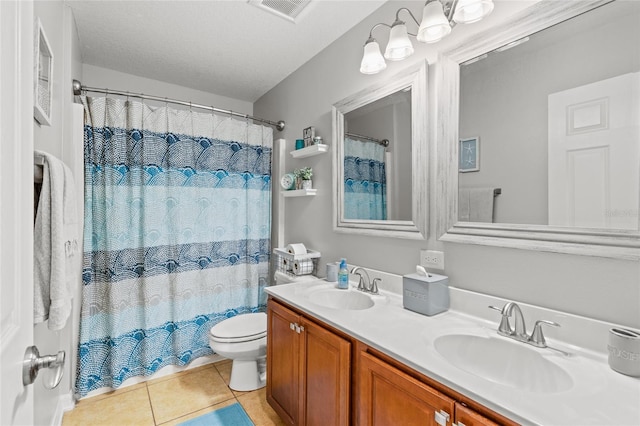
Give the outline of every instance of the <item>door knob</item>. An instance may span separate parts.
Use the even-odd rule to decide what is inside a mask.
[[[51,386],[45,385],[47,388],[52,389],[56,387],[60,382],[62,378],[65,359],[65,351],[60,351],[55,355],[46,355],[41,357],[36,346],[30,346],[26,348],[23,364],[23,385],[28,386],[34,382],[40,370],[44,368],[54,369],[54,376],[51,382]]]

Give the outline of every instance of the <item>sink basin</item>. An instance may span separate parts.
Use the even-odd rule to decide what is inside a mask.
[[[502,338],[460,334],[453,334],[437,337],[434,342],[434,346],[437,352],[453,365],[467,372],[493,382],[525,391],[540,393],[556,393],[570,389],[573,385],[572,379],[565,370],[547,359],[537,350],[521,342],[511,341]]]
[[[312,293],[309,297],[310,301],[318,305],[331,308],[345,310],[362,310],[370,308],[375,305],[373,299],[365,294],[357,291],[353,291],[336,289],[328,289]]]

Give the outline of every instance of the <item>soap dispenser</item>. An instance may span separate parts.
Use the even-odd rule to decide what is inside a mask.
[[[349,275],[347,266],[346,261],[347,260],[343,258],[340,263],[338,274],[338,288],[341,289],[348,289],[349,283]]]

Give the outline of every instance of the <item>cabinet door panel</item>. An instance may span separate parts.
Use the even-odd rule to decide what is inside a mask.
[[[347,425],[349,421],[350,393],[350,353],[351,343],[318,325],[314,323],[303,320],[305,330],[303,336],[304,340],[303,347],[303,385],[301,403],[301,412],[304,416],[303,424],[308,426]]]
[[[452,416],[454,412],[454,401],[439,392],[381,360],[365,352],[360,352],[359,393],[359,409],[358,423],[362,425],[401,425],[405,426],[414,425],[438,425],[435,421],[435,412],[444,411]],[[446,423],[450,426],[452,418]]]
[[[473,410],[459,403],[455,403],[455,413],[456,423],[460,426],[498,426],[498,424],[492,421]]]
[[[267,400],[284,421],[289,424],[299,424],[298,417],[299,382],[299,361],[300,343],[299,335],[290,327],[299,321],[299,316],[292,311],[280,305],[269,300],[268,305],[267,357]]]

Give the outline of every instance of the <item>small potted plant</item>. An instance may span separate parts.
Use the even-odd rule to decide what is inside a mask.
[[[297,169],[293,173],[296,175],[299,186],[299,189],[312,189],[312,182],[311,177],[312,179],[313,172],[311,167],[303,167],[305,168]]]

